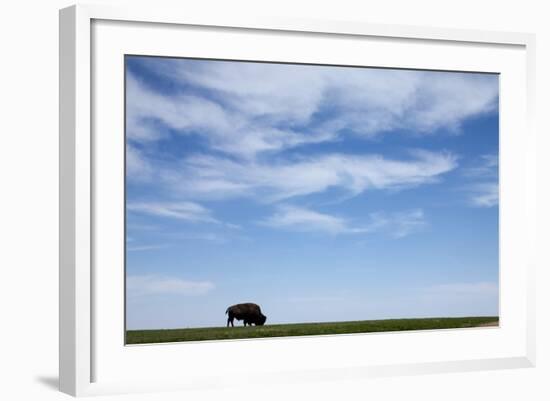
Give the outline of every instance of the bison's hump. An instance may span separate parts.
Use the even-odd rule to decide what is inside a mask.
[[[257,304],[253,303],[239,303],[241,304],[237,304],[230,306],[227,310],[227,312],[230,312],[236,315],[245,314],[258,314],[262,313],[260,308]]]

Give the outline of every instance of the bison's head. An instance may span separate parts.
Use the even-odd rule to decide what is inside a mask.
[[[266,319],[267,319],[265,315],[261,314],[260,315],[259,317],[258,317],[256,325],[263,326],[265,323]]]

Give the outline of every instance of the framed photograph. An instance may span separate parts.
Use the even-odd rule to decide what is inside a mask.
[[[146,9],[114,9],[102,6],[74,6],[60,11],[60,390],[73,395],[83,395],[210,388],[234,385],[236,377],[248,377],[250,387],[287,382],[534,366],[535,360],[534,321],[534,136],[531,125],[534,80],[532,35],[326,21],[256,18],[237,20],[223,16],[168,13]]]

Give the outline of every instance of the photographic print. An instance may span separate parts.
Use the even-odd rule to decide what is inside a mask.
[[[341,334],[499,326],[499,74],[201,59],[126,55],[125,60],[125,291],[126,344]]]

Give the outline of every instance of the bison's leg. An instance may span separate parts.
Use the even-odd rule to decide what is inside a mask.
[[[234,325],[233,320],[234,322],[234,317],[232,313],[229,313],[227,323],[227,327],[229,327],[230,323],[232,327],[234,327]]]

